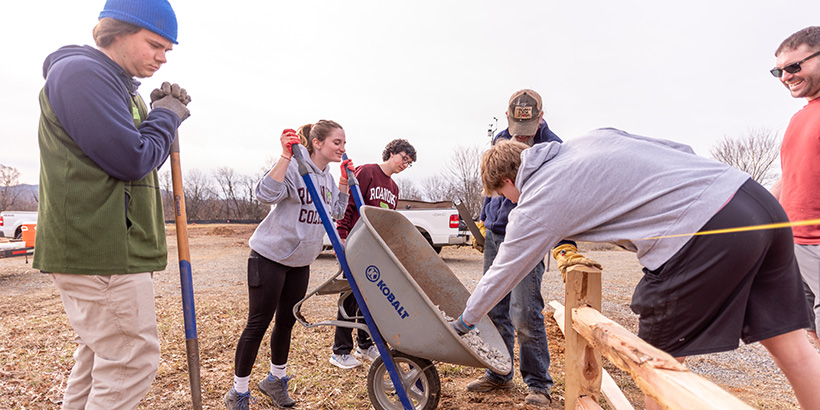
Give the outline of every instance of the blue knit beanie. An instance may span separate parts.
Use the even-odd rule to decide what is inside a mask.
[[[177,45],[177,20],[174,12],[168,0],[107,0],[103,10],[99,15],[99,19],[107,17],[130,23],[148,30],[160,35]]]

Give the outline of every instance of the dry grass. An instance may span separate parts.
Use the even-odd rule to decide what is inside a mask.
[[[47,277],[36,272],[20,258],[0,260],[0,409],[52,409],[58,407],[73,360],[73,333],[66,319],[58,293]],[[247,291],[244,280],[248,240],[253,226],[199,226],[189,227],[194,277],[203,405],[207,409],[223,409],[222,397],[232,383],[233,361],[236,343],[245,323],[247,312]],[[288,371],[297,377],[291,381],[291,395],[298,401],[297,409],[371,409],[366,386],[367,366],[342,371],[328,363],[334,330],[327,327],[307,329],[297,324],[294,329]],[[191,408],[181,303],[176,266],[174,228],[169,225],[169,268],[155,275],[156,306],[162,350],[157,378],[138,408],[155,410]],[[513,390],[482,394],[467,393],[464,386],[482,374],[484,370],[436,362],[443,391],[438,409],[494,410],[512,408],[536,408],[522,404],[527,390],[517,371]],[[551,316],[546,320],[552,361],[550,371],[555,380],[552,409],[563,409],[563,337]],[[305,305],[303,311],[310,320],[323,320],[335,316],[335,297],[324,296]],[[642,395],[628,375],[606,363],[607,369],[638,409],[643,405]],[[312,267],[311,289],[336,269],[331,255],[323,254]],[[258,382],[268,370],[269,341],[265,338],[251,377],[252,383]],[[477,264],[467,250],[445,251],[444,255],[449,264]],[[744,399],[762,409],[777,408],[777,399],[760,398],[756,404],[753,395]],[[252,409],[275,408],[256,391],[258,402]],[[620,287],[609,287],[608,292]]]

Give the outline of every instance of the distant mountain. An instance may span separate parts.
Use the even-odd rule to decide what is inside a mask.
[[[9,211],[32,211],[37,210],[38,189],[39,185],[24,184],[20,184],[7,188],[10,190],[9,195],[16,197],[14,205],[10,207]],[[3,188],[0,188],[0,195],[4,195]],[[0,209],[1,212],[4,209]]]
[[[39,185],[25,184],[20,184],[15,186],[9,187],[14,190],[26,192],[30,192],[34,194],[38,194]]]

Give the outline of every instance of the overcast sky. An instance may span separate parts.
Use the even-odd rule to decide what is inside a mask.
[[[178,82],[192,94],[191,116],[180,128],[183,169],[209,172],[225,165],[245,174],[257,174],[267,159],[280,155],[278,139],[281,130],[325,118],[335,120],[346,129],[348,154],[358,164],[379,161],[383,146],[393,138],[407,138],[418,150],[418,163],[399,176],[418,182],[437,173],[458,146],[486,145],[488,125],[497,117],[499,129],[507,127],[504,114],[509,96],[517,89],[533,88],[543,95],[548,124],[565,141],[598,127],[617,127],[633,133],[689,143],[699,155],[708,156],[711,145],[725,136],[740,136],[752,128],[766,128],[782,134],[790,118],[806,101],[792,99],[785,88],[767,72],[775,63],[773,52],[784,38],[803,27],[818,24],[819,1],[602,1],[246,1],[214,2],[171,0],[179,21],[179,44],[168,55],[169,62],[139,88],[144,98],[162,81]],[[23,183],[38,184],[39,156],[37,142],[38,107],[37,96],[43,84],[42,63],[48,54],[65,44],[94,44],[90,34],[105,1],[12,1],[3,5],[0,32],[5,40],[0,75],[0,164],[18,168]]]

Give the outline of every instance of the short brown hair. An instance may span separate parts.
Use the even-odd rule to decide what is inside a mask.
[[[806,45],[813,50],[820,48],[820,26],[809,26],[793,34],[783,41],[777,49],[775,53],[776,58],[783,50],[795,50],[802,45]]]
[[[393,153],[397,155],[403,152],[410,157],[410,158],[414,163],[417,159],[417,154],[415,149],[407,140],[403,139],[395,139],[388,143],[383,152],[382,157],[383,161],[387,161]]]
[[[110,46],[117,37],[136,33],[144,29],[140,27],[126,22],[107,17],[99,20],[98,24],[93,28],[92,33],[93,37],[97,46],[103,48]]]
[[[323,142],[334,128],[342,129],[341,125],[340,125],[334,121],[328,120],[320,120],[314,124],[307,124],[300,127],[297,132],[301,143],[307,147],[309,154],[313,154],[314,150],[312,142],[314,139]]]
[[[528,145],[514,140],[503,140],[495,144],[482,155],[481,166],[481,176],[483,187],[483,195],[490,196],[496,193],[497,189],[503,185],[503,180],[508,179],[514,182],[521,162],[521,153],[526,149],[530,148]]]

